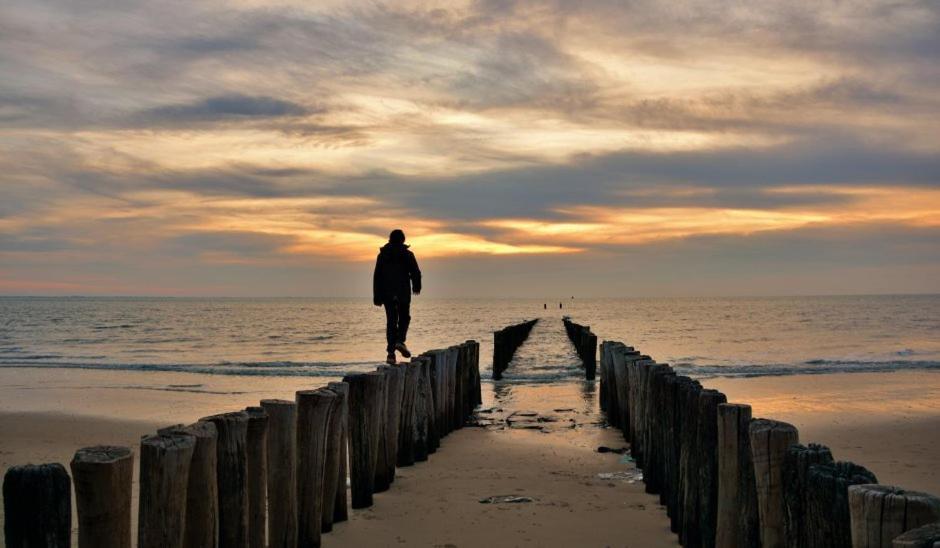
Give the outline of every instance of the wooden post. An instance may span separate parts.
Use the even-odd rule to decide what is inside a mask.
[[[267,399],[260,402],[268,417],[267,446],[267,487],[269,544],[269,548],[295,548],[297,544],[297,489],[296,468],[297,464],[296,435],[297,405],[293,401],[273,399]]]
[[[717,546],[732,548],[759,548],[759,533],[756,500],[756,489],[754,485],[753,466],[751,459],[749,436],[749,425],[751,418],[751,406],[736,404],[719,404],[717,412],[718,458],[718,492],[716,542]]]
[[[133,453],[128,447],[108,446],[95,446],[78,450],[70,463],[75,492],[79,531],[79,548],[129,548],[131,544],[131,507],[133,472]]]
[[[727,402],[726,395],[716,390],[703,390],[699,399],[699,439],[697,444],[699,453],[699,485],[700,533],[702,546],[706,548],[714,548],[716,544],[717,510],[718,488],[718,442],[717,438],[718,406]]]
[[[659,502],[664,506],[668,505],[669,491],[673,488],[669,473],[670,454],[674,448],[672,439],[673,435],[674,419],[671,408],[672,402],[670,393],[673,389],[676,376],[676,372],[669,365],[663,365],[663,371],[658,381],[654,403],[654,416],[656,428],[655,436],[656,450],[658,457],[655,463],[659,484]]]
[[[324,388],[313,390],[296,391],[297,412],[297,489],[298,511],[298,548],[308,548],[320,546],[321,541],[328,424],[338,398],[334,392]]]
[[[325,459],[321,519],[321,532],[325,533],[332,531],[336,510],[341,469],[344,475],[346,470],[341,466],[340,460],[344,455],[343,423],[345,419],[345,400],[347,392],[337,390],[336,385],[341,383],[330,383],[326,388],[338,397],[334,403],[327,425],[326,438],[326,455]],[[344,491],[345,489],[345,475],[342,479]],[[345,491],[343,497],[343,504],[345,504]]]
[[[850,462],[837,462],[830,464],[813,464],[809,466],[806,498],[807,506],[806,515],[810,518],[807,528],[811,548],[852,548],[850,518],[848,498],[848,486],[853,485],[877,483],[876,476],[863,467]]]
[[[610,367],[608,363],[609,346],[614,343],[605,340],[600,343],[600,358],[599,363],[600,373],[600,377],[598,385],[598,396],[600,409],[608,416],[608,423],[612,426],[618,426],[610,421],[610,414],[608,410],[608,397],[607,392],[610,385],[606,375]]]
[[[150,436],[142,438],[140,452],[138,535],[138,548],[183,548],[187,492],[190,465],[196,442],[195,437],[189,434],[178,433]]]
[[[680,540],[683,546],[689,548],[696,548],[700,547],[699,523],[700,515],[698,491],[699,469],[698,435],[699,421],[699,406],[698,402],[702,389],[698,383],[693,381],[688,387],[681,404],[684,410],[680,470],[680,475],[682,487],[680,495],[681,515],[681,523],[679,527]]]
[[[196,548],[215,545],[218,532],[218,490],[216,473],[217,451],[217,431],[215,425],[209,422],[197,422],[187,426],[176,425],[158,430],[158,434],[186,434],[194,437],[195,445],[189,469],[189,475],[186,493],[186,511],[183,546],[187,548]]]
[[[661,480],[658,465],[661,447],[657,446],[655,440],[656,422],[657,418],[652,408],[656,400],[659,380],[665,372],[665,364],[655,364],[650,367],[647,386],[648,396],[647,400],[649,408],[647,412],[646,455],[643,468],[645,491],[651,494],[659,494],[661,487]]]
[[[459,367],[463,352],[461,346],[455,345],[451,348],[453,351],[452,359],[448,362],[448,383],[447,388],[449,401],[448,402],[448,411],[449,423],[448,430],[452,431],[456,430],[461,422],[459,418],[457,387],[457,379]]]
[[[808,548],[811,542],[810,537],[812,533],[809,527],[810,517],[807,513],[807,499],[809,479],[808,475],[810,466],[816,464],[833,464],[833,457],[828,447],[811,443],[807,447],[799,444],[790,446],[785,456],[783,472],[785,511],[785,534],[790,548]]]
[[[254,548],[265,548],[267,544],[266,532],[267,525],[267,444],[268,417],[263,407],[252,406],[245,409],[248,419],[246,445],[247,469],[248,473],[247,480],[249,507],[249,547]]]
[[[893,540],[903,533],[940,520],[940,498],[926,493],[905,490],[899,487],[873,484],[851,485],[848,490],[853,548],[877,548],[890,547]]]
[[[675,376],[672,380],[673,387],[667,403],[671,406],[669,412],[673,426],[671,435],[672,441],[672,449],[668,457],[669,461],[668,465],[671,485],[667,498],[667,514],[670,519],[670,528],[672,532],[679,533],[681,529],[681,504],[684,485],[684,478],[681,474],[682,444],[684,438],[683,431],[685,416],[684,399],[685,395],[693,381],[685,376]]]
[[[390,464],[388,461],[389,456],[388,437],[387,419],[388,391],[388,377],[385,370],[380,368],[374,373],[380,377],[380,383],[378,397],[378,403],[380,410],[378,421],[378,446],[376,458],[375,473],[373,493],[383,492],[389,489],[391,480],[388,474]]]
[[[387,469],[386,473],[390,483],[394,481],[396,470],[399,434],[405,370],[402,366],[382,366],[385,371],[388,392],[385,419],[387,431],[386,436],[386,447],[387,455],[386,459]],[[432,392],[435,387],[432,383]]]
[[[585,356],[584,360],[586,379],[589,380],[594,380],[596,375],[597,341],[597,336],[588,330],[585,339]]]
[[[895,538],[892,542],[892,548],[937,548],[940,543],[940,521],[910,530]]]
[[[381,385],[381,376],[376,373],[359,373],[345,376],[343,380],[349,384],[349,396],[348,403],[350,470],[352,498],[352,507],[356,509],[370,507],[373,503],[374,481],[378,447],[379,419],[381,411],[379,398]],[[418,375],[414,373],[415,383]],[[408,370],[411,375],[411,365]]]
[[[219,526],[219,547],[247,548],[249,544],[248,528],[249,518],[249,510],[247,476],[247,435],[248,415],[242,411],[209,416],[200,420],[214,423],[218,433],[217,450],[217,471]]]
[[[333,415],[340,415],[340,429],[337,440],[333,438],[337,433],[331,431],[330,444],[337,443],[339,447],[339,466],[337,474],[337,483],[333,508],[333,523],[342,522],[348,520],[348,506],[347,487],[348,469],[347,465],[348,459],[348,437],[349,433],[348,418],[349,411],[348,407],[349,385],[344,382],[330,382],[327,387],[338,395],[338,400]]]
[[[472,399],[474,408],[478,405],[482,404],[482,393],[481,378],[479,366],[479,352],[480,346],[478,342],[474,340],[468,340],[464,343],[469,345],[471,350],[471,368],[473,376]]]
[[[455,402],[455,410],[454,421],[452,425],[453,429],[456,430],[463,428],[465,417],[465,389],[463,385],[465,378],[465,369],[467,365],[467,348],[463,345],[458,345],[459,351],[455,374],[455,388],[454,392]]]
[[[67,472],[60,463],[49,464],[13,466],[5,472],[3,483],[4,523],[5,540],[7,548],[69,548],[71,544],[71,483]]]
[[[397,462],[398,466],[409,466],[415,464],[414,427],[416,419],[416,409],[419,372],[419,365],[414,362],[401,364],[404,371],[402,405],[399,431],[398,458]]]
[[[427,449],[429,455],[435,453],[440,446],[440,435],[435,415],[435,407],[431,374],[432,363],[431,359],[427,357],[422,357],[421,371],[422,375],[420,381],[425,395],[423,399],[427,417]]]
[[[415,373],[417,377],[415,395],[415,407],[413,427],[414,459],[418,462],[427,461],[429,453],[429,431],[430,425],[429,410],[429,384],[426,379],[427,367],[427,359],[418,357],[412,359],[416,369]]]
[[[784,523],[785,508],[783,494],[783,463],[789,447],[799,442],[798,432],[795,427],[787,423],[765,419],[755,419],[750,423],[749,432],[756,484],[762,548],[781,548],[786,546]]]

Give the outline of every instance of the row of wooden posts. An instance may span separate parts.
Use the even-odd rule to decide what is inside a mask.
[[[528,337],[533,327],[540,320],[534,319],[511,325],[494,332],[493,362],[492,369],[492,378],[498,380],[502,378],[502,374],[508,366],[512,359],[517,348],[523,344]]]
[[[702,387],[700,383],[622,343],[609,341],[601,343],[600,403],[611,425],[621,429],[637,465],[642,469],[647,493],[657,494],[668,512],[671,528],[686,548],[849,548],[936,547],[940,532],[940,497],[879,484],[870,470],[850,462],[836,462],[828,448],[817,444],[800,445],[797,427],[783,422],[751,417],[751,406],[728,403],[724,393]]]
[[[571,321],[569,317],[565,316],[563,320],[567,335],[574,346],[578,355],[581,359],[585,370],[585,379],[594,381],[596,373],[597,337],[591,330],[589,326],[579,324]]]
[[[347,465],[353,509],[371,507],[374,494],[388,489],[395,477],[396,466],[409,466],[428,459],[449,432],[461,428],[481,399],[478,342],[469,341],[446,349],[427,352],[407,363],[379,367],[376,372],[351,374],[320,389],[297,391],[295,400],[262,400],[258,407],[206,417],[191,425],[165,428],[141,440],[137,544],[139,548],[307,548],[321,545],[321,534],[348,517]],[[132,543],[131,519],[133,452],[129,447],[97,446],[78,450],[71,463],[71,478],[62,464],[13,466],[4,476],[5,538],[7,548],[58,548],[71,546],[71,485],[75,488],[79,548],[129,548]]]

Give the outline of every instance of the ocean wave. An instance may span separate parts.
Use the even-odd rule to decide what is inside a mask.
[[[798,364],[753,364],[731,365],[703,365],[677,364],[673,367],[677,372],[695,378],[713,378],[718,377],[741,378],[817,374],[848,373],[867,373],[890,372],[909,370],[940,370],[940,361],[924,360],[903,360],[869,361],[814,359]]]
[[[56,361],[50,362],[0,360],[0,367],[64,369],[75,369],[125,371],[190,373],[216,375],[307,377],[340,377],[349,373],[372,371],[381,363],[377,362],[246,362],[240,363],[226,362],[215,364],[98,363]]]

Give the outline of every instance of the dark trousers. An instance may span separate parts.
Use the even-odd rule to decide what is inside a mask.
[[[398,296],[387,300],[384,304],[387,322],[386,326],[387,350],[390,353],[394,352],[396,343],[403,343],[406,341],[407,333],[410,322],[410,296]]]

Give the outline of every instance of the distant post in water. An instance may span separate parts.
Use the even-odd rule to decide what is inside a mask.
[[[79,548],[129,548],[131,544],[131,509],[133,470],[133,452],[128,447],[112,446],[96,446],[81,449],[76,452],[71,463],[72,474],[75,491],[79,530]]]
[[[140,453],[139,507],[138,520],[138,548],[183,548],[188,479],[191,462],[196,443],[194,435],[182,433],[171,433],[145,437],[141,442]]]
[[[267,472],[267,487],[269,543],[270,548],[294,548],[297,543],[297,503],[296,492],[297,488],[296,471],[296,428],[297,406],[294,401],[267,399],[260,402],[268,417],[267,448],[268,467]]]
[[[3,485],[4,519],[4,535],[8,548],[69,548],[71,540],[71,483],[67,472],[61,464],[49,464],[14,466],[8,469],[4,476]]]

